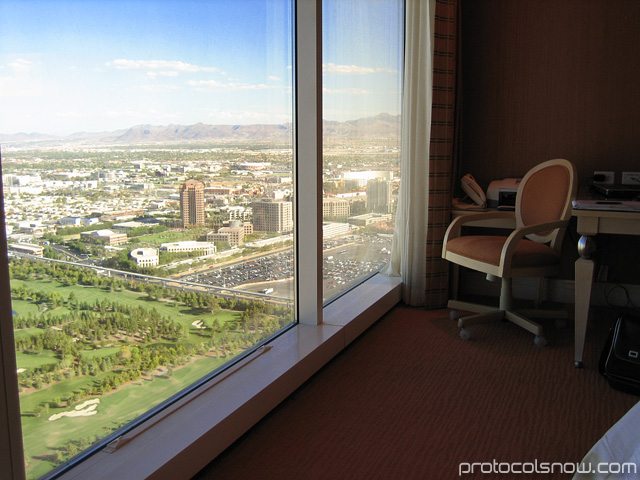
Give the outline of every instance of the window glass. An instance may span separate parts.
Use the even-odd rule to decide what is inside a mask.
[[[290,0],[115,0],[95,1],[57,0],[0,1],[0,134],[16,351],[27,478],[39,477],[215,371],[293,323],[292,184],[292,8]]]
[[[400,119],[403,49],[404,9],[402,0],[323,0],[323,110],[324,126],[323,149],[323,299],[329,301],[375,273],[389,261],[400,175]]]

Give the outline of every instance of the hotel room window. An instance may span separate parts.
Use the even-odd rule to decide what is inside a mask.
[[[295,0],[105,0],[90,2],[68,0],[0,2],[0,139],[8,258],[13,322],[0,324],[0,353],[15,356],[26,477],[51,476],[99,448],[301,320],[315,300],[294,293],[309,289],[315,272],[297,266],[294,245],[309,218],[323,223],[322,301],[327,303],[377,272],[388,261],[399,175],[399,121],[403,33],[402,0],[323,0],[323,138],[322,219],[295,203],[296,183],[318,164],[317,156],[298,156],[295,172],[294,124],[317,117],[308,91],[294,101],[296,70],[293,41]],[[19,434],[4,426],[0,434],[14,445]]]
[[[400,176],[400,118],[403,56],[404,2],[399,0],[323,0],[323,116],[324,120],[323,155],[323,298],[325,302],[331,301],[377,272],[389,262]]]
[[[76,1],[72,0],[0,2],[0,136],[22,432],[27,479],[40,477],[86,449],[103,444],[133,421],[138,422],[200,380],[212,375],[294,323],[292,84],[293,44],[292,0]]]

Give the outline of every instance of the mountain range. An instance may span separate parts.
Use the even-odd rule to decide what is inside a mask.
[[[125,129],[108,132],[79,132],[66,136],[58,136],[35,133],[0,134],[0,143],[7,145],[42,143],[119,144],[195,143],[210,142],[287,142],[291,137],[293,127],[290,123],[277,125],[271,124],[237,125],[213,125],[198,123],[191,125],[169,125],[165,126],[139,125]],[[382,113],[375,116],[343,122],[324,120],[323,125],[324,138],[336,141],[357,137],[363,139],[379,138],[398,139],[400,134],[400,116]]]

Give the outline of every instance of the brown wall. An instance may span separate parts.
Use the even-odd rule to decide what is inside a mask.
[[[640,171],[640,0],[462,0],[461,54],[462,94],[462,147],[460,157],[460,174],[471,172],[485,190],[491,180],[522,175],[533,165],[552,158],[567,158],[577,166],[581,184],[586,184],[594,170],[615,170],[619,182],[621,171]]]

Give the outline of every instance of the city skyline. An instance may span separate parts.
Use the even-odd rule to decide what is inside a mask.
[[[141,0],[130,2],[107,0],[93,2],[28,0],[19,3],[0,0],[0,133],[11,134],[21,132],[65,135],[82,131],[111,131],[143,124],[283,124],[292,120],[292,11],[290,2],[269,0],[191,0],[178,2],[167,0]],[[323,72],[324,118],[339,121],[353,120],[382,113],[399,114],[398,96],[381,94],[398,89],[401,51],[381,47],[382,35],[370,35],[377,29],[396,31],[401,19],[393,0],[355,1],[324,0],[323,5],[326,20],[323,47]],[[367,31],[349,26],[345,22],[366,25]],[[365,15],[368,22],[358,22]]]

